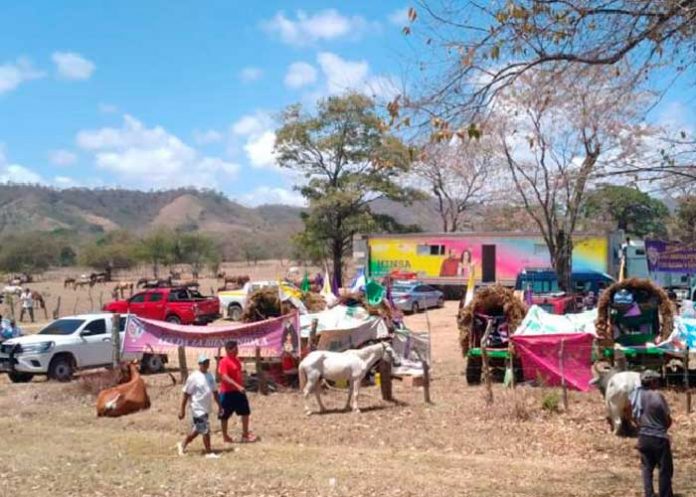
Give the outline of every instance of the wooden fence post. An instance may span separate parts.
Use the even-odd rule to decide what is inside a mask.
[[[178,357],[180,373],[181,381],[182,384],[185,383],[188,377],[188,373],[186,353],[185,347],[179,345],[178,349]]]
[[[486,401],[489,405],[493,403],[493,397],[489,359],[487,350],[488,340],[493,327],[493,320],[489,319],[483,336],[481,340],[481,349],[483,372],[486,390]]]
[[[121,345],[119,325],[120,325],[120,314],[113,314],[112,317],[112,366],[114,369],[118,368],[121,360]]]
[[[380,376],[380,387],[381,391],[382,399],[388,401],[393,401],[392,380],[392,365],[390,361],[386,360],[381,360],[378,369]]]
[[[564,371],[564,351],[565,339],[562,339],[561,341],[559,353],[559,367],[561,378],[562,391],[562,395],[564,410],[566,413],[568,410],[568,394],[566,381]]]
[[[312,351],[316,350],[317,346],[317,342],[316,337],[318,325],[318,319],[314,318],[311,323],[310,333],[309,338],[309,350]]]
[[[61,296],[58,296],[57,299],[56,305],[53,311],[52,312],[52,316],[54,320],[58,318],[60,314],[61,300]]]
[[[684,364],[684,382],[686,393],[686,408],[687,414],[690,414],[692,409],[691,395],[691,391],[689,381],[689,360],[690,350],[688,346],[686,348],[686,354]]]
[[[257,346],[255,349],[255,365],[259,388],[259,393],[263,395],[268,395],[269,391],[268,390],[267,378],[263,369],[261,359],[260,347]]]

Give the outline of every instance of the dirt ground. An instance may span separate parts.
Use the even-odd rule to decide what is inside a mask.
[[[252,427],[262,440],[254,445],[223,445],[218,425],[214,422],[213,447],[221,452],[221,459],[211,461],[200,456],[201,441],[194,441],[186,458],[176,456],[175,444],[187,432],[187,422],[176,419],[181,390],[166,373],[145,377],[153,404],[150,410],[118,419],[96,419],[93,395],[81,379],[65,385],[39,379],[27,384],[10,384],[4,375],[0,380],[0,435],[3,450],[0,459],[0,496],[293,496],[536,496],[642,496],[635,439],[613,437],[608,430],[599,393],[571,393],[568,412],[552,413],[542,409],[542,399],[554,394],[553,390],[522,386],[512,391],[495,384],[493,406],[485,404],[482,387],[468,387],[461,373],[464,366],[457,344],[456,303],[448,302],[445,308],[428,313],[432,331],[433,363],[432,405],[424,405],[422,390],[395,382],[396,404],[383,402],[376,387],[363,388],[360,402],[363,412],[356,414],[335,411],[306,418],[300,395],[292,390],[265,396],[251,393]],[[666,392],[676,418],[672,431],[675,462],[675,491],[680,495],[696,495],[696,414],[686,415],[684,393]],[[344,404],[344,392],[327,392],[326,406],[337,409]],[[425,314],[407,317],[411,329],[426,330]]]

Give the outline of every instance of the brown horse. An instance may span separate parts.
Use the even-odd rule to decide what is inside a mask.
[[[120,294],[120,298],[123,299],[125,298],[125,292],[128,291],[132,297],[135,287],[135,283],[131,281],[127,281],[125,282],[118,282],[115,286],[112,293],[116,299]]]
[[[74,285],[76,281],[76,279],[72,277],[68,277],[64,279],[64,288],[67,288]]]

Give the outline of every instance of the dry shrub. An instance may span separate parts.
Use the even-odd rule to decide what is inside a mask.
[[[324,298],[319,294],[314,292],[307,292],[303,294],[301,299],[307,309],[308,313],[315,313],[320,312],[326,309],[326,302]]]
[[[246,323],[262,321],[270,318],[277,317],[290,313],[297,309],[287,301],[280,303],[279,293],[278,288],[268,287],[254,291],[249,298],[243,312],[241,320]]]
[[[560,403],[561,397],[557,390],[546,390],[543,395],[541,403],[542,410],[552,413],[556,413],[560,412]]]
[[[608,343],[613,342],[609,314],[614,295],[620,290],[625,289],[633,293],[636,298],[636,303],[643,309],[656,305],[660,316],[660,336],[663,340],[668,338],[673,330],[675,309],[666,292],[660,287],[649,280],[635,278],[631,278],[612,284],[602,293],[598,301],[598,316],[595,322],[596,332],[599,338]]]
[[[388,324],[392,322],[393,315],[393,311],[386,299],[383,299],[381,303],[377,306],[372,306],[368,304],[365,296],[361,293],[347,293],[340,296],[337,303],[350,307],[355,306],[363,307],[371,315],[380,317],[387,320]]]
[[[110,370],[105,370],[87,373],[79,376],[73,385],[77,393],[90,395],[95,397],[103,390],[117,385],[123,381],[124,375],[120,369],[108,369]]]
[[[472,301],[464,307],[464,297],[460,302],[460,308],[457,318],[457,322],[460,333],[459,340],[463,356],[467,356],[469,345],[469,337],[475,314],[499,315],[504,314],[509,327],[510,334],[513,334],[524,318],[527,312],[527,306],[518,298],[514,294],[513,290],[498,284],[482,288],[477,291]]]

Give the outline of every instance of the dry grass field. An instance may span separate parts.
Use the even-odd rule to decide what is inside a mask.
[[[383,402],[376,387],[362,389],[361,414],[331,412],[321,416],[304,417],[300,394],[290,391],[264,396],[250,393],[253,429],[261,438],[260,443],[223,445],[218,425],[214,424],[213,447],[221,451],[221,459],[211,461],[200,456],[201,441],[194,442],[190,453],[182,459],[176,455],[175,444],[187,431],[187,423],[176,418],[181,393],[166,374],[146,376],[152,409],[119,419],[96,419],[93,396],[79,379],[67,385],[37,379],[28,384],[10,384],[4,375],[0,380],[0,438],[3,442],[0,469],[0,497],[63,496],[351,496],[637,496],[642,495],[635,439],[617,438],[609,434],[599,393],[571,393],[569,412],[552,413],[542,409],[542,400],[549,390],[522,386],[513,391],[495,385],[493,406],[486,406],[481,387],[468,387],[461,373],[464,365],[457,346],[456,303],[449,301],[444,309],[429,312],[433,344],[433,405],[424,405],[421,391],[395,382],[396,405]],[[696,495],[696,414],[685,414],[683,394],[667,393],[674,412],[675,491],[682,495]],[[337,408],[345,402],[343,392],[327,392],[327,406]],[[413,329],[426,329],[424,314],[406,318]],[[47,290],[58,292],[58,282],[46,282]]]

